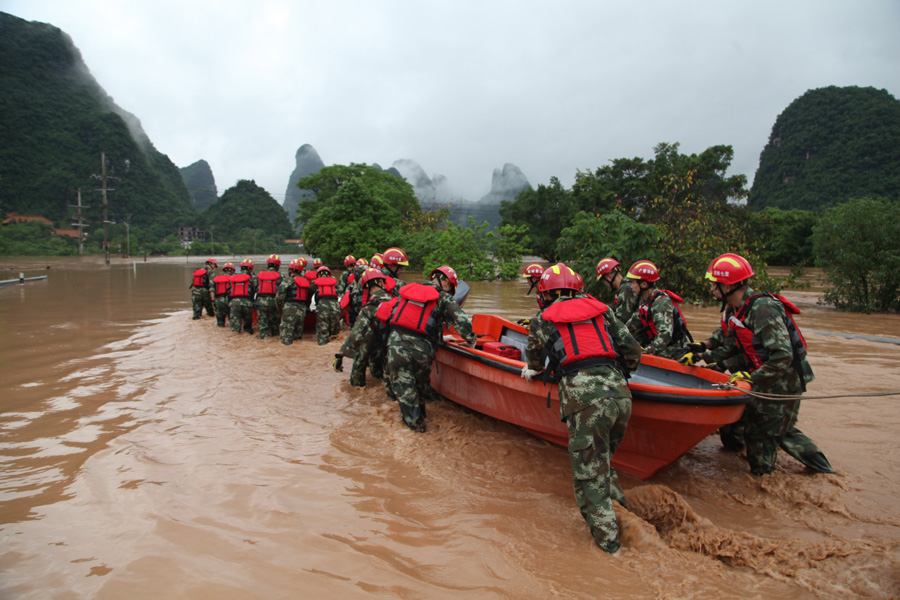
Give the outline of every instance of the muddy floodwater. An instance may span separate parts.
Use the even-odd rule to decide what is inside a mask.
[[[361,390],[329,367],[341,339],[321,348],[310,334],[291,346],[217,328],[213,318],[191,321],[188,285],[198,262],[179,259],[124,260],[0,258],[0,279],[46,275],[48,279],[0,287],[0,599],[214,599],[335,598],[900,598],[900,397],[863,395],[900,390],[900,316],[841,314],[817,305],[818,287],[786,293],[803,311],[797,322],[806,333],[815,379],[802,406],[799,427],[819,444],[839,474],[816,476],[782,452],[774,475],[754,479],[741,456],[724,450],[714,435],[648,481],[621,475],[630,509],[618,511],[624,548],[613,557],[596,548],[574,502],[566,450],[445,401],[429,404],[427,434],[409,432],[377,379]],[[474,283],[464,309],[521,318],[537,311],[522,282]],[[718,307],[687,307],[684,314],[697,339],[705,338],[718,323]],[[877,340],[825,334],[857,334]]]

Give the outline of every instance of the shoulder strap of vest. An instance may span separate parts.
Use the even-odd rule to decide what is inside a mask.
[[[405,299],[423,303],[436,300],[440,297],[440,292],[432,285],[414,283],[408,284],[402,287],[399,292],[400,296]]]
[[[591,297],[576,298],[562,302],[555,302],[542,313],[542,318],[548,321],[556,323],[558,322],[569,323],[588,320],[606,312],[608,308],[605,304]]]

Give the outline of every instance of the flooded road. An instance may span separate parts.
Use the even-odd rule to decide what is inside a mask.
[[[754,479],[741,456],[724,451],[714,435],[649,481],[620,476],[631,510],[618,512],[624,547],[615,557],[596,549],[575,505],[566,450],[445,401],[430,404],[428,434],[410,433],[376,379],[360,390],[329,368],[340,341],[319,348],[310,334],[292,347],[215,327],[214,318],[191,321],[188,285],[196,262],[172,259],[112,264],[92,259],[0,259],[0,279],[48,274],[47,280],[0,288],[0,598],[460,598],[890,598],[900,596],[900,426],[899,395],[805,400],[798,426],[818,443],[840,474],[813,475],[782,453],[775,475]],[[810,360],[817,377],[807,397],[900,390],[900,345],[809,333]],[[802,329],[900,338],[900,316],[842,314],[816,305],[817,288],[786,293],[804,311],[797,320]],[[475,283],[465,306],[468,313],[489,312],[515,318],[534,315],[536,308],[523,283]],[[684,313],[696,338],[702,339],[718,324],[719,309],[687,306]]]

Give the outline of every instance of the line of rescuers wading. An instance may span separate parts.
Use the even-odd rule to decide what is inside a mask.
[[[789,401],[751,400],[739,421],[718,431],[726,450],[745,450],[752,475],[766,475],[774,470],[779,447],[808,467],[823,474],[835,472],[820,449],[797,428],[801,394],[814,377],[806,356],[806,344],[792,316],[801,311],[781,295],[756,292],[748,283],[754,272],[746,259],[729,252],[713,259],[706,272],[711,294],[721,302],[722,322],[705,341],[694,342],[679,306],[683,299],[661,286],[659,269],[649,260],[636,261],[626,272],[615,258],[603,258],[596,266],[596,277],[615,293],[612,307],[585,293],[583,278],[562,262],[547,268],[533,262],[521,273],[532,293],[536,288],[537,316],[518,321],[529,330],[522,377],[531,382],[536,376],[558,384],[561,420],[567,424],[575,499],[597,545],[611,554],[619,549],[619,537],[612,501],[628,506],[610,461],[626,431],[631,412],[631,396],[627,381],[645,353],[731,373],[730,382],[747,381],[755,392],[798,397]],[[229,313],[233,331],[252,331],[252,308],[258,310],[260,338],[279,333],[284,344],[301,338],[306,311],[316,311],[317,343],[326,344],[338,333],[342,318],[351,328],[331,366],[342,373],[344,356],[353,360],[349,384],[365,387],[367,367],[372,376],[383,381],[388,397],[399,403],[403,423],[414,432],[426,432],[426,401],[439,397],[430,385],[431,367],[439,342],[459,338],[446,333],[451,325],[469,348],[477,345],[472,323],[455,298],[459,278],[451,266],[442,266],[430,272],[427,283],[407,283],[398,276],[409,259],[401,248],[391,248],[367,261],[346,256],[340,281],[316,258],[312,270],[304,272],[306,259],[291,261],[287,280],[279,275],[280,259],[270,255],[266,270],[254,276],[252,262],[243,260],[239,274],[226,262],[223,275],[211,276],[217,265],[213,258],[193,274],[192,296],[195,320],[205,306],[222,327]],[[211,310],[210,290],[215,294],[216,310]]]

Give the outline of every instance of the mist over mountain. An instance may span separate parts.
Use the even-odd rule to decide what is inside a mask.
[[[53,25],[26,21],[5,13],[0,13],[0,140],[0,206],[4,211],[39,214],[58,222],[67,222],[78,188],[83,189],[89,222],[96,228],[101,218],[99,195],[92,191],[101,186],[96,177],[102,170],[101,153],[105,153],[108,181],[109,219],[120,222],[130,220],[132,225],[157,228],[160,233],[196,222],[197,215],[178,169],[167,157],[156,150],[135,116],[116,105],[91,74],[69,36]]]
[[[436,204],[444,205],[460,200],[453,192],[446,177],[440,174],[435,174],[430,178],[419,164],[411,159],[398,159],[393,163],[393,167],[413,186],[414,191],[422,206],[428,206]]]
[[[302,144],[295,153],[295,167],[290,176],[288,182],[283,205],[291,224],[294,223],[300,203],[312,195],[312,192],[296,187],[299,180],[315,173],[325,166],[318,153],[311,144]]]
[[[201,159],[190,165],[180,169],[181,174],[192,200],[194,207],[201,212],[205,210],[210,206],[217,201],[218,197],[215,181],[212,171],[209,165],[206,161]]]

